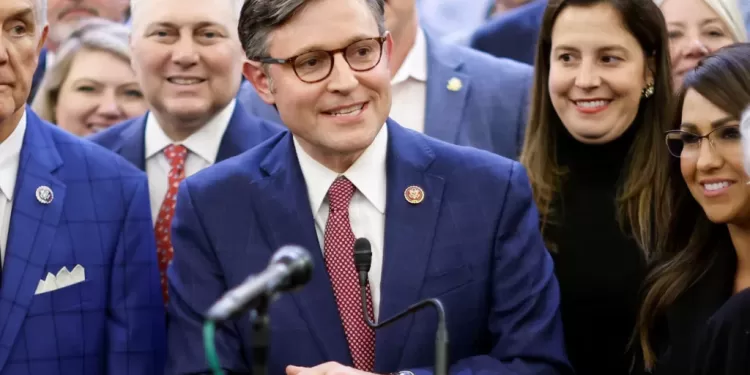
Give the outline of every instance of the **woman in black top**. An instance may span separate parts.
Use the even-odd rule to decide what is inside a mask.
[[[655,232],[666,216],[658,198],[664,187],[658,184],[659,165],[667,162],[669,156],[663,148],[663,132],[668,129],[667,110],[672,96],[666,27],[660,12],[652,0],[551,0],[543,17],[535,65],[535,86],[521,161],[527,169],[540,213],[541,229],[554,258],[561,291],[561,309],[569,358],[578,375],[625,375],[632,366],[632,356],[626,355],[626,347],[634,329],[639,289],[645,270],[645,251],[655,240]]]
[[[725,328],[747,326],[747,317],[742,317],[743,303],[749,303],[746,294],[739,293],[750,286],[750,180],[743,167],[743,154],[739,125],[741,115],[750,104],[750,44],[737,44],[722,49],[705,59],[692,71],[686,75],[680,92],[673,130],[666,134],[668,150],[674,157],[670,165],[669,196],[673,209],[665,242],[645,283],[644,301],[639,316],[638,330],[645,366],[656,375],[708,374],[712,375],[749,374],[748,329],[730,330]]]

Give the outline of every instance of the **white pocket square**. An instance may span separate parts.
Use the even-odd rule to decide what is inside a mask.
[[[39,281],[35,294],[36,295],[54,291],[60,289],[85,281],[85,269],[80,265],[76,265],[71,272],[65,266],[55,275],[48,272],[46,278]]]

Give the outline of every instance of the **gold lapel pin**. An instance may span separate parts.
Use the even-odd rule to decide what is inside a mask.
[[[462,87],[462,82],[459,78],[453,77],[448,81],[447,85],[447,89],[454,92],[459,91]]]
[[[414,205],[421,203],[424,199],[425,195],[422,188],[418,186],[410,186],[405,190],[404,195],[406,201]]]

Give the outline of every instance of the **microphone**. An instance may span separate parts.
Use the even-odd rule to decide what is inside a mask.
[[[259,274],[250,276],[243,282],[223,295],[206,313],[206,319],[216,321],[226,320],[237,316],[257,306],[265,300],[273,298],[277,293],[297,290],[303,286],[310,280],[312,275],[313,261],[308,251],[298,246],[283,246],[272,257],[267,268]]]
[[[368,275],[371,265],[372,258],[371,243],[365,238],[359,238],[355,240],[354,249],[354,256],[355,264],[359,274],[361,301],[363,317],[368,326],[374,329],[382,328],[407,315],[420,310],[428,306],[432,306],[436,309],[438,316],[438,325],[436,333],[435,352],[435,375],[448,375],[449,344],[445,310],[440,300],[435,298],[426,299],[418,302],[410,306],[405,310],[398,314],[384,321],[377,323],[372,321],[367,311],[367,293]]]

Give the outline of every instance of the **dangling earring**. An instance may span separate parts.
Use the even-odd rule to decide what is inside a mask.
[[[642,95],[644,98],[648,98],[652,96],[654,93],[654,85],[653,83],[649,83],[642,91]]]

